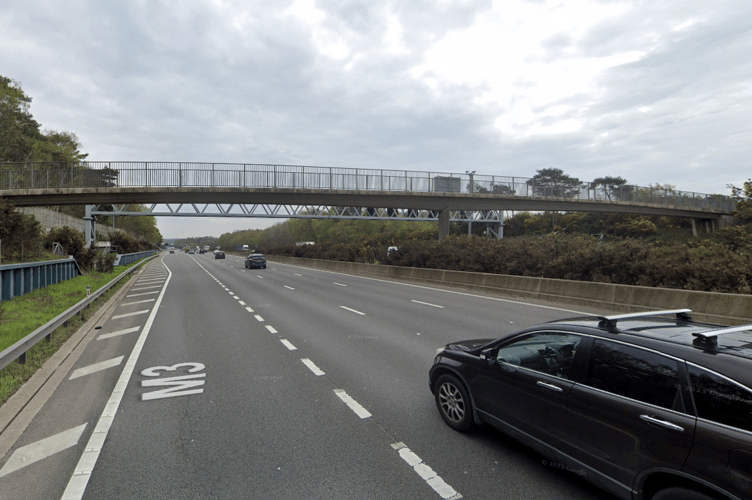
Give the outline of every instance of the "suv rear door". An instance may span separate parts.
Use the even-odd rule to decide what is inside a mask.
[[[696,423],[686,387],[686,368],[683,362],[651,350],[611,340],[595,339],[591,350],[587,376],[584,382],[575,384],[570,393],[566,422],[568,438],[572,440],[568,448],[576,459],[592,468],[588,475],[591,481],[622,498],[630,498],[636,476],[647,469],[656,468],[672,469],[680,471],[690,451]]]

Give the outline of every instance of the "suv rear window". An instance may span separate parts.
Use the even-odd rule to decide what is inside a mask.
[[[700,418],[742,429],[752,432],[752,392],[718,375],[690,364],[689,369],[691,388],[698,414]]]
[[[595,340],[591,354],[588,375],[585,383],[589,386],[632,399],[668,409],[684,411],[684,406],[679,383],[678,361],[653,352],[614,342]]]

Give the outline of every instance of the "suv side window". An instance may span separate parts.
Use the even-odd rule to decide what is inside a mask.
[[[566,379],[570,378],[572,367],[574,363],[576,349],[582,338],[581,336],[567,333],[534,333],[512,342],[500,348],[496,355],[497,361],[533,370]]]
[[[708,371],[690,364],[688,368],[690,376],[691,389],[699,417],[704,419],[742,429],[752,432],[752,392],[726,379]]]
[[[653,352],[619,343],[596,339],[593,344],[588,372],[585,384],[605,391],[664,408],[685,412],[685,406],[679,384],[678,361]]]

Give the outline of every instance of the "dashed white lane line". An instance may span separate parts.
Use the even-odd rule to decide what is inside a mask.
[[[140,310],[142,311],[137,311],[129,313],[118,315],[113,316],[109,319],[119,319],[127,317],[139,315],[143,314],[147,314],[152,310]]]
[[[240,300],[239,303],[240,305],[245,306],[246,304],[244,301]]]
[[[233,295],[233,297],[234,299],[239,301],[240,299],[237,295]]]
[[[257,314],[253,316],[260,322],[264,322],[265,321],[263,317]]]
[[[143,293],[126,295],[126,298],[138,297],[141,296],[154,294],[158,294],[161,292],[159,291],[153,291],[151,292],[145,292]]]
[[[420,301],[416,300],[411,300],[411,302],[415,303],[429,306],[437,308],[444,308],[444,306],[434,304]]]
[[[347,287],[348,285],[335,282],[333,282],[333,284],[338,286]]]
[[[273,334],[277,334],[278,332],[274,327],[270,325],[266,325],[266,329],[271,333]]]
[[[360,315],[365,315],[365,313],[350,308],[345,306],[339,306],[344,309]]]
[[[258,278],[263,279],[264,279],[263,276],[257,275]]]
[[[403,443],[399,442],[391,445],[398,452],[400,456],[406,463],[412,467],[415,472],[445,500],[457,500],[463,498],[460,494],[449,485],[439,476],[413,452]]]
[[[247,307],[245,308],[249,313],[253,313],[254,311],[251,307]]]
[[[18,448],[0,470],[0,477],[3,477],[15,471],[42,460],[52,455],[77,445],[80,438],[87,424],[84,424],[25,446]]]
[[[317,376],[321,376],[325,374],[322,370],[315,365],[311,360],[307,358],[304,358],[300,360],[305,365]]]
[[[294,275],[299,276],[303,277],[302,276],[304,275],[298,273],[294,273]]]
[[[102,340],[130,333],[136,332],[140,330],[140,326],[134,327],[117,331],[101,335],[96,340]]]
[[[291,351],[297,350],[297,348],[291,343],[288,340],[284,339],[280,339],[281,343]]]
[[[70,376],[69,380],[71,380],[84,376],[88,375],[111,368],[115,367],[120,365],[124,357],[123,355],[118,357],[114,358],[90,365],[73,371],[72,375]]]
[[[153,302],[157,299],[153,298],[151,299],[146,299],[138,301],[130,302],[121,304],[120,306],[128,306],[133,305],[146,303],[151,302]]]
[[[295,288],[285,285],[284,287],[291,290],[295,290]]]
[[[334,389],[335,394],[359,417],[362,419],[368,418],[372,416],[363,406],[358,403],[342,389]]]

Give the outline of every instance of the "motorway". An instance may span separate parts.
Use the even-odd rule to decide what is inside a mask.
[[[268,269],[245,270],[242,258],[213,259],[213,255],[164,254],[145,266],[50,379],[58,381],[54,388],[38,391],[44,402],[16,431],[6,430],[0,439],[0,498],[65,499],[139,498],[162,499],[252,498],[331,499],[612,499],[577,474],[548,466],[541,456],[486,426],[462,435],[448,428],[441,419],[426,380],[436,349],[455,340],[492,337],[546,321],[592,311],[492,297],[341,274],[269,262]]]

